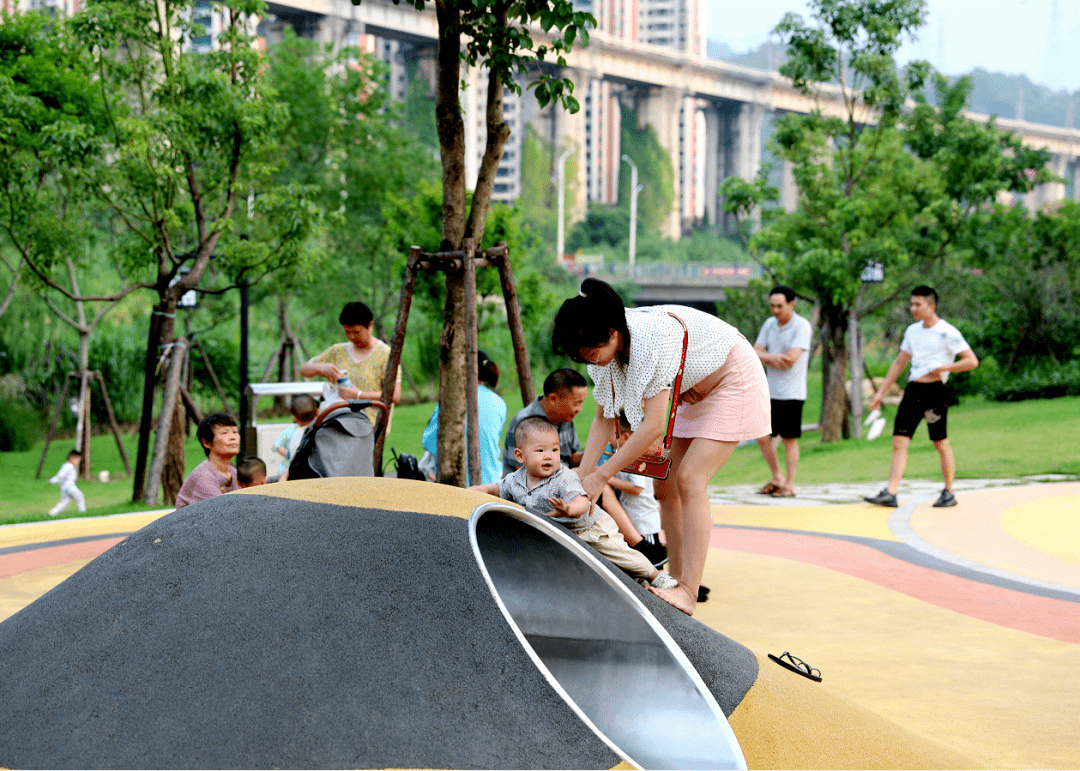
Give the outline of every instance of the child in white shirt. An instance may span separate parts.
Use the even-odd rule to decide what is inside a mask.
[[[59,485],[61,494],[59,502],[48,512],[48,516],[56,516],[68,506],[71,500],[75,500],[78,512],[82,513],[86,511],[85,497],[75,484],[78,474],[78,469],[81,459],[81,453],[76,449],[68,453],[66,461],[61,467],[57,474],[50,479],[49,483]]]

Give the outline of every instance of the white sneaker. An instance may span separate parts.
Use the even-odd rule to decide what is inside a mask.
[[[867,427],[869,426],[881,417],[881,413],[880,409],[875,409],[869,413],[864,421],[864,426]]]
[[[652,587],[660,589],[671,589],[676,588],[679,584],[678,580],[674,578],[671,574],[666,571],[661,571],[651,582]]]
[[[885,418],[878,417],[870,427],[865,438],[869,441],[874,440],[881,436],[886,426],[887,422]]]

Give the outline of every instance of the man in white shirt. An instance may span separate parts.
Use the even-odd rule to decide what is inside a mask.
[[[771,290],[769,297],[771,318],[766,321],[759,333],[754,348],[766,370],[770,394],[772,435],[757,438],[762,454],[772,473],[772,479],[758,490],[758,494],[769,494],[775,497],[793,497],[795,475],[799,457],[799,438],[801,434],[802,411],[807,395],[807,374],[812,333],[810,322],[794,312],[795,294],[789,287],[778,285]],[[784,442],[786,476],[781,475],[777,450],[773,437],[779,436]]]
[[[950,373],[972,370],[978,366],[978,359],[959,331],[936,314],[937,295],[934,289],[921,285],[912,290],[910,310],[915,322],[906,329],[899,353],[869,404],[871,411],[879,408],[886,390],[897,380],[907,364],[911,363],[907,386],[894,423],[892,459],[888,486],[875,496],[864,498],[868,502],[889,507],[897,507],[896,494],[906,466],[908,449],[915,430],[922,419],[926,417],[930,438],[940,455],[945,487],[933,507],[949,507],[958,504],[952,490],[955,473],[955,460],[947,438],[948,394],[945,385]]]

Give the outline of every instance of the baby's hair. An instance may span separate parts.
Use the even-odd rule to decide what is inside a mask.
[[[291,413],[298,421],[309,422],[315,418],[317,414],[317,406],[314,398],[307,394],[302,394],[292,397]]]
[[[621,431],[632,431],[633,429],[624,411],[620,409],[617,419],[618,429]]]
[[[535,415],[524,418],[517,424],[514,434],[515,446],[521,447],[532,433],[542,431],[546,432],[549,431],[558,435],[558,428],[545,417]]]
[[[82,458],[82,452],[77,448],[75,448],[68,452],[66,457],[69,459],[74,456]]]
[[[249,485],[258,478],[266,476],[266,466],[264,462],[256,456],[244,456],[237,464],[237,480],[240,485]]]

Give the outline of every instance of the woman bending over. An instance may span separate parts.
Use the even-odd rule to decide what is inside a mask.
[[[586,494],[595,502],[608,480],[645,451],[656,450],[665,433],[671,389],[682,358],[683,328],[676,316],[687,326],[688,343],[671,450],[671,468],[667,480],[656,480],[654,490],[658,502],[670,560],[669,571],[680,583],[676,588],[649,590],[690,616],[694,612],[712,530],[712,513],[706,485],[730,456],[739,441],[771,434],[769,394],[764,370],[750,343],[730,324],[696,309],[673,304],[628,310],[612,287],[597,279],[585,279],[578,296],[565,300],[556,317],[552,336],[554,350],[588,366],[597,405],[579,471]],[[613,439],[619,410],[624,410],[634,432],[612,457],[597,467],[604,446]]]

